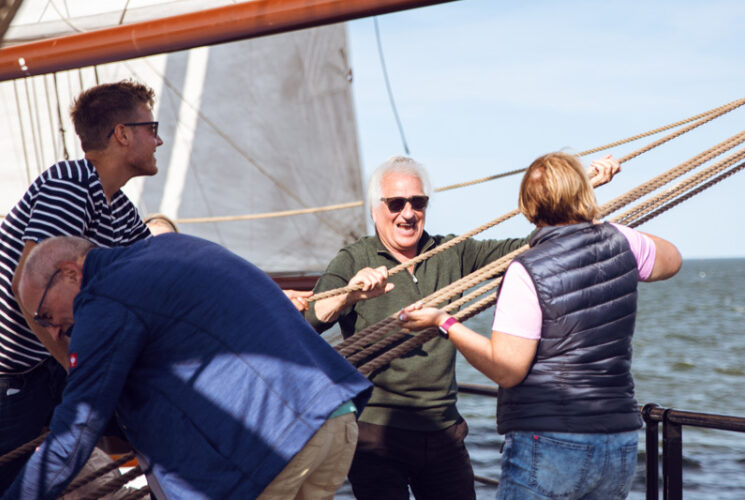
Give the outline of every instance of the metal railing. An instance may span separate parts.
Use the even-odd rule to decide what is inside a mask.
[[[646,425],[646,500],[658,500],[659,488],[659,422],[663,426],[662,457],[663,492],[663,500],[675,500],[682,499],[683,494],[682,479],[682,425],[738,432],[745,432],[745,418],[714,414],[708,414],[663,408],[654,403],[648,403],[640,410]]]
[[[687,426],[739,432],[745,432],[745,418],[724,415],[693,412],[660,407],[655,403],[649,403],[640,408],[641,414],[645,424],[646,472],[646,500],[655,500],[659,499],[659,423],[662,423],[662,458],[663,500],[680,500],[683,496],[682,467],[683,463],[682,450],[682,426]],[[469,384],[459,384],[459,393],[497,397],[498,390],[496,386]],[[499,483],[495,480],[476,476],[477,481],[495,485]]]

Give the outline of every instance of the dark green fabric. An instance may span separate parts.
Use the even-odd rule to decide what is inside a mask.
[[[360,420],[373,424],[420,430],[437,430],[445,428],[459,421],[460,417],[455,406],[457,389],[455,378],[455,349],[450,341],[438,337],[391,363],[388,367],[369,377],[375,385],[372,397],[361,415]],[[402,271],[389,279],[396,287],[387,294],[359,303],[343,312],[338,321],[345,338],[375,323],[527,243],[527,239],[481,240],[469,239],[417,265],[413,275]],[[377,236],[367,236],[341,250],[331,262],[317,283],[314,292],[320,292],[345,286],[361,268],[385,266],[389,269],[400,263],[387,251]],[[419,254],[456,237],[455,235],[431,236],[425,232],[420,241]],[[320,333],[333,325],[318,321],[312,304],[306,318]]]

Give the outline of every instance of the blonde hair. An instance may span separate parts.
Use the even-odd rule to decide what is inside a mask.
[[[576,156],[556,151],[537,158],[528,168],[521,182],[519,200],[519,209],[529,221],[538,226],[590,222],[598,215],[598,208],[594,192],[583,166]]]

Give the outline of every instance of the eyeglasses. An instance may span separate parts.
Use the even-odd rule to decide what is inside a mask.
[[[154,137],[157,137],[158,135],[159,122],[155,121],[150,121],[148,122],[139,122],[123,123],[122,125],[131,127],[138,126],[150,126]],[[107,134],[107,139],[111,137],[115,131],[115,127]]]
[[[46,316],[42,316],[40,313],[43,303],[48,292],[52,285],[52,284],[58,273],[60,273],[61,269],[57,269],[51,276],[45,288],[39,303],[36,311],[33,316],[33,320],[38,324],[43,327],[48,327],[53,326],[50,318]]]
[[[406,198],[404,197],[396,197],[380,198],[387,206],[389,211],[393,213],[401,212],[405,207],[407,202],[411,204],[412,209],[419,211],[425,209],[428,204],[429,196],[418,195]]]

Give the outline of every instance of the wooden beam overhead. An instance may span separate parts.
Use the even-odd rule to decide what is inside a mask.
[[[0,81],[170,52],[273,34],[452,1],[446,0],[255,0],[233,5],[203,10],[186,14],[17,45],[0,49]]]

